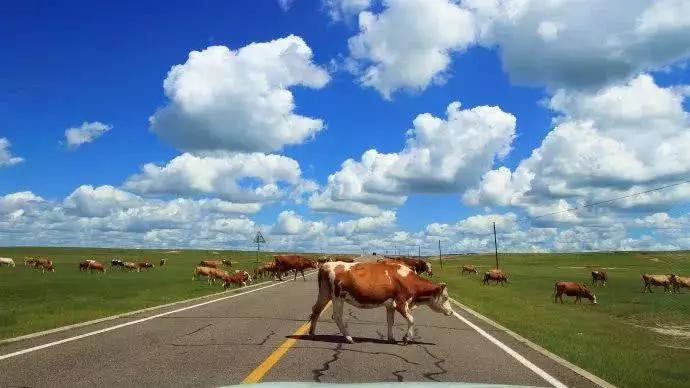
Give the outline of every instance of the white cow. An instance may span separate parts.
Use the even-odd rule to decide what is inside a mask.
[[[0,258],[0,267],[5,266],[5,265],[8,266],[15,267],[15,263],[13,259],[9,258]]]

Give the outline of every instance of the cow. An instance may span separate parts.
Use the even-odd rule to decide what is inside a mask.
[[[559,299],[562,304],[563,302],[562,295],[571,296],[575,297],[574,303],[581,302],[582,297],[589,299],[592,304],[597,304],[597,298],[584,284],[575,282],[570,282],[566,281],[564,282],[559,282],[555,283],[554,290],[554,303],[556,303]]]
[[[136,263],[138,267],[138,268],[142,268],[147,270],[151,268],[155,268],[155,267],[152,263],[148,262],[138,262]]]
[[[493,281],[497,284],[500,283],[503,285],[507,284],[507,274],[502,271],[503,270],[497,269],[492,269],[492,270],[485,272],[482,281],[482,285],[488,285],[489,281]]]
[[[272,277],[276,275],[277,271],[276,265],[274,261],[272,262],[267,262],[255,269],[255,270],[254,274],[256,278],[262,278],[269,273]]]
[[[445,283],[436,284],[414,273],[408,266],[395,262],[355,263],[332,262],[323,264],[318,272],[319,293],[310,318],[310,335],[314,336],[318,319],[329,301],[333,301],[333,318],[348,344],[354,342],[343,321],[344,302],[359,308],[385,307],[387,314],[388,340],[394,343],[393,330],[394,317],[396,309],[407,320],[408,329],[403,339],[405,343],[414,337],[414,320],[410,311],[419,305],[427,305],[434,311],[449,316],[453,314]]]
[[[87,268],[90,272],[97,271],[103,273],[107,272],[106,271],[105,266],[103,263],[98,262],[94,260],[87,260]],[[80,266],[81,268],[81,263]]]
[[[209,284],[214,283],[215,285],[216,280],[223,281],[224,281],[225,277],[229,276],[228,272],[219,269],[213,268],[211,268],[207,277]]]
[[[664,288],[664,292],[670,292],[671,280],[671,275],[664,275],[642,274],[642,280],[644,284],[642,292],[644,293],[648,291],[651,293],[653,292],[651,286],[656,286],[654,287],[663,286]]]
[[[212,281],[212,274],[216,269],[209,267],[202,266],[198,266],[194,268],[192,280],[198,280],[199,276],[206,276],[209,283]]]
[[[125,269],[131,272],[132,271],[140,272],[140,269],[137,263],[131,262],[124,262],[123,267]]]
[[[317,262],[301,255],[275,255],[274,257],[276,266],[276,270],[279,282],[282,281],[282,274],[291,270],[295,270],[294,280],[296,280],[298,271],[302,274],[303,280],[307,281],[304,274],[304,269],[314,268],[314,269],[318,268]]]
[[[230,284],[235,284],[241,287],[246,286],[252,282],[251,276],[246,271],[236,270],[234,274],[230,275],[226,274],[223,278],[224,283],[223,284],[224,290],[227,290],[230,286]]]
[[[380,259],[376,261],[392,261],[401,263],[406,265],[414,270],[418,274],[427,273],[431,276],[433,276],[432,268],[431,264],[424,260],[407,257],[394,257],[384,256],[384,259]]]
[[[594,285],[598,283],[602,283],[602,286],[606,286],[606,283],[608,279],[608,275],[606,271],[592,271],[591,273],[592,279],[592,283],[590,284]]]
[[[86,260],[79,262],[78,267],[80,272],[83,271],[87,271],[89,267],[89,264],[93,261],[91,260]]]
[[[0,267],[5,266],[12,267],[16,267],[16,265],[13,259],[9,258],[0,258]]]
[[[24,261],[24,265],[30,267],[35,267],[36,263],[38,259],[29,257],[26,257]]]
[[[42,273],[45,273],[46,271],[55,272],[55,269],[52,260],[46,259],[37,259],[34,264],[33,267],[37,269],[40,268]]]
[[[690,277],[683,277],[673,274],[670,279],[673,287],[673,292],[676,293],[680,293],[680,288],[686,288],[690,289]]]
[[[159,267],[161,267],[165,265],[166,263],[166,259],[161,259],[159,263]]]
[[[232,266],[232,262],[229,260],[221,260],[221,263],[226,266],[230,267]]]
[[[199,266],[213,268],[217,268],[221,266],[222,265],[222,261],[220,260],[202,260],[199,264]]]
[[[475,266],[473,265],[463,265],[461,271],[461,275],[463,275],[467,272],[468,273],[472,273],[477,274],[477,271]]]
[[[124,261],[117,259],[112,259],[111,262],[111,269],[114,267],[119,267],[122,269],[124,269],[125,265],[124,266],[125,262]]]

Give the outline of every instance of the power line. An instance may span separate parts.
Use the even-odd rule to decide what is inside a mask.
[[[600,201],[594,202],[580,206],[570,208],[558,211],[548,213],[532,217],[524,217],[525,220],[533,220],[545,217],[578,210],[591,207],[613,202],[623,199],[625,199],[649,193],[663,190],[669,188],[679,186],[688,183],[690,183],[690,179],[683,181],[642,191],[618,197]]]

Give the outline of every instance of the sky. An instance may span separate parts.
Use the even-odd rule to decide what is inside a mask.
[[[261,229],[270,250],[325,251],[436,252],[439,240],[446,252],[481,252],[493,250],[492,225],[495,221],[502,252],[690,249],[690,183],[674,184],[690,180],[690,68],[690,1],[684,0],[548,0],[228,0],[148,2],[27,1],[6,4],[0,20],[0,246],[28,245],[169,248],[251,249],[253,236]],[[575,210],[566,210],[619,197],[625,198]]]

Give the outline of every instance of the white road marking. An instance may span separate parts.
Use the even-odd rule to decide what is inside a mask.
[[[109,327],[98,330],[67,338],[32,347],[6,354],[0,356],[0,361],[39,350],[70,342],[125,327],[137,324],[165,316],[192,309],[225,300],[256,292],[265,289],[289,283],[290,281],[277,283],[254,289],[245,292],[234,294],[209,301],[177,309],[132,321]],[[309,276],[317,272],[313,272],[306,275]]]
[[[556,388],[567,388],[567,386],[543,370],[509,347],[501,342],[473,323],[454,311],[453,313],[455,317],[469,326],[515,359],[523,365],[535,373]]]

